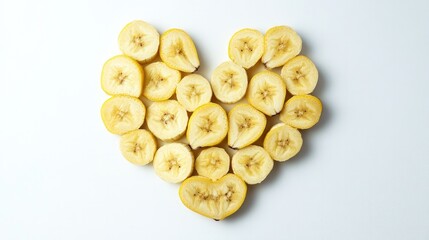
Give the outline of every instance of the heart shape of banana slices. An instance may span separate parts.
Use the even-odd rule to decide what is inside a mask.
[[[228,60],[217,66],[208,79],[196,72],[200,66],[197,48],[188,33],[180,29],[170,29],[160,35],[154,26],[139,20],[128,23],[119,34],[118,43],[123,55],[117,55],[106,61],[102,68],[101,87],[111,97],[101,106],[101,116],[106,129],[113,134],[121,135],[120,150],[125,159],[136,165],[152,164],[156,174],[163,180],[170,183],[180,183],[179,196],[184,206],[197,213],[216,220],[222,220],[239,210],[246,198],[247,186],[261,183],[268,177],[274,166],[274,161],[283,162],[291,159],[299,153],[303,144],[303,140],[300,130],[312,128],[321,118],[322,102],[312,94],[318,82],[318,71],[315,65],[308,57],[300,55],[303,39],[289,26],[277,26],[270,29],[264,34],[257,30],[248,28],[240,30],[231,37],[228,47]],[[258,65],[267,68],[250,76],[248,70]]]

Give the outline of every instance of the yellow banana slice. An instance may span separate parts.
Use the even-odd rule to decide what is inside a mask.
[[[212,74],[210,82],[213,90],[213,92],[217,99],[224,103],[233,103],[237,102],[243,98],[246,92],[248,83],[247,74],[244,68],[232,62],[228,61],[223,63],[216,68]]]
[[[217,220],[221,220],[236,212],[242,205],[245,199],[247,192],[247,186],[239,177],[233,174],[228,174],[214,182],[210,179],[202,176],[194,176],[187,179],[181,184],[179,191],[179,197],[184,205],[191,210],[206,217]]]
[[[149,61],[154,58],[158,51],[159,43],[159,34],[155,28],[151,25],[145,22],[140,20],[136,20],[129,23],[123,28],[119,35],[118,40],[120,50],[126,55],[140,62],[145,62]]]
[[[172,68],[180,71],[189,73],[194,72],[199,68],[200,64],[197,51],[194,43],[189,35],[184,31],[180,29],[170,29],[161,35],[160,54],[162,61]]]
[[[147,98],[152,101],[161,101],[169,99],[175,92],[177,85],[181,79],[181,73],[177,70],[168,67],[165,63],[161,62],[155,62],[148,65],[144,68],[145,76],[145,85],[143,95]]]
[[[126,56],[119,55],[109,59],[104,65],[102,70],[101,79],[101,86],[104,91],[105,92],[110,95],[126,95],[135,97],[139,97],[141,93],[142,89],[142,85],[144,81],[144,73],[139,63],[132,59]]]
[[[183,78],[179,83],[176,88],[176,96],[179,103],[184,106],[187,111],[192,112],[198,107],[210,102],[212,97],[212,90],[209,83],[207,79],[198,74],[190,74]]]
[[[201,106],[194,111],[189,120],[186,136],[189,142],[192,149],[195,149],[199,147],[213,146],[218,144],[226,137],[228,129],[228,123],[227,116],[225,111],[220,105],[213,103],[208,103]]]
[[[125,96],[113,96],[104,102],[101,108],[101,116],[104,124],[107,130],[112,133],[120,135],[140,128],[140,127],[144,122],[145,117],[146,109],[143,103],[138,99],[133,97]]]
[[[288,160],[294,156],[300,151],[303,141],[300,132],[296,129],[284,123],[281,123],[274,125],[266,135],[263,144],[264,149],[268,152],[273,159],[274,160],[282,162]]]
[[[231,164],[234,173],[242,178],[246,183],[251,184],[257,184],[263,181],[268,175],[271,171],[273,167],[274,163],[267,151],[260,146],[252,145],[245,148],[239,150],[233,155]]]
[[[286,86],[281,76],[273,72],[267,71],[263,71],[253,76],[249,84],[247,96],[247,99],[250,104],[258,110],[269,116],[275,115],[281,111],[283,107],[286,95]]]
[[[264,53],[262,57],[262,61],[265,66],[270,69],[284,65],[288,60],[294,57],[300,53],[302,46],[302,41],[300,37],[292,28],[285,26],[277,26],[269,29],[266,33],[264,39]]]
[[[194,165],[194,158],[193,154],[189,148],[185,144],[179,143],[169,143],[159,148],[156,153],[154,159],[153,164],[156,174],[162,179],[167,182],[173,183],[177,183],[181,182],[191,175]]]
[[[260,60],[264,50],[264,36],[258,30],[246,28],[239,31],[234,34],[230,40],[228,50],[228,54],[230,59],[235,63],[247,69],[251,68],[253,66]]]
[[[300,95],[298,96],[294,96],[287,101],[280,115],[280,120],[293,127],[300,129],[306,129],[310,128],[316,124],[319,120],[321,115],[322,109],[322,105],[321,101],[317,98],[311,95]]]
[[[230,165],[230,158],[227,152],[222,148],[214,147],[210,147],[212,148],[205,149],[201,151],[195,162],[195,167],[199,175],[209,178],[214,181],[222,177],[228,173]]]
[[[291,94],[296,95],[301,95],[310,94],[315,88],[317,84],[318,80],[318,72],[316,67],[312,61],[308,58],[302,55],[293,58],[286,63],[283,67],[281,71],[281,75],[285,82],[288,90]]]
[[[153,161],[154,155],[157,149],[156,141],[152,134],[148,131],[143,129],[138,129],[127,133],[121,136],[120,143],[120,149],[123,156],[130,162],[137,165],[145,165]]]
[[[263,134],[267,121],[265,115],[254,108],[248,104],[239,104],[234,107],[228,114],[229,121],[228,144],[231,148],[238,149],[248,146],[255,142]]]
[[[188,121],[188,116],[186,111],[177,101],[173,100],[165,100],[167,101],[155,102],[148,108],[147,117],[147,124],[149,129],[155,136],[163,141],[170,142],[179,139],[185,132]]]

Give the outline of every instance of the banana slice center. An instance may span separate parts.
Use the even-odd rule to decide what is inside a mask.
[[[282,39],[284,38],[280,39],[277,45],[277,48],[278,52],[283,53],[287,52],[289,51],[288,44],[288,40],[286,39]]]
[[[156,74],[153,78],[151,82],[150,83],[150,84],[156,86],[154,87],[158,87],[161,83],[162,84],[166,79],[167,78],[159,74]]]
[[[232,187],[228,187],[228,191],[224,194],[227,199],[226,199],[229,203],[231,200],[232,196],[234,193],[234,191]]]
[[[192,195],[196,198],[197,201],[214,201],[218,202],[221,198],[225,198],[226,202],[230,202],[232,201],[232,197],[235,192],[233,187],[232,186],[228,186],[226,191],[214,191],[212,192],[208,191],[204,191],[199,188],[197,188],[194,190]]]
[[[294,76],[293,75],[292,79],[296,85],[297,84],[301,86],[304,86],[306,82],[305,82],[307,74],[305,73],[304,66],[299,66],[301,67],[298,67],[293,70]]]
[[[222,80],[223,84],[229,86],[230,89],[231,87],[231,89],[235,87],[234,76],[235,74],[233,72],[225,74],[228,76]]]
[[[249,53],[252,53],[254,48],[254,45],[250,38],[243,38],[245,39],[241,39],[241,45],[240,50],[241,56],[245,56],[249,57]]]
[[[135,44],[133,45],[137,47],[142,47],[144,46],[144,42],[143,37],[144,39],[144,34],[136,34],[138,35],[134,35],[131,41],[131,44]]]
[[[288,146],[290,142],[288,138],[287,139],[283,139],[281,138],[277,140],[277,146],[283,148],[283,149],[288,147]]]
[[[176,156],[172,154],[168,154],[164,163],[164,169],[168,170],[169,171],[173,170],[175,171],[179,171],[182,166],[180,163],[180,159],[176,157]]]
[[[199,92],[196,86],[197,85],[190,85],[189,88],[188,93],[189,93],[188,95],[192,97],[197,97],[201,94],[200,91]]]
[[[299,118],[303,117],[304,115],[307,111],[306,109],[295,109],[294,114],[295,112],[296,117]]]
[[[133,150],[134,154],[136,154],[136,153],[141,151],[143,148],[140,144],[136,143]]]
[[[182,49],[180,48],[176,48],[176,55],[183,55],[184,57],[184,53]]]
[[[301,104],[303,105],[297,107],[293,110],[293,114],[295,117],[295,119],[303,119],[310,120],[309,116],[313,114],[313,111],[308,107],[304,104]]]
[[[264,101],[268,99],[271,99],[272,95],[273,97],[275,92],[275,87],[273,86],[267,85],[263,85],[265,86],[262,86],[258,92],[258,93]]]
[[[127,109],[120,108],[118,107],[114,107],[113,113],[116,120],[121,121],[121,122],[124,121],[130,120],[131,117]]]
[[[239,130],[241,131],[251,128],[253,126],[253,122],[251,118],[244,118],[244,122],[239,125]]]
[[[203,131],[207,133],[210,133],[212,130],[211,129],[215,122],[211,120],[207,115],[206,117],[202,117],[203,120],[202,121],[203,123],[199,125],[199,128]]]
[[[296,70],[295,72],[295,76],[294,80],[298,81],[302,79],[303,77],[304,79],[306,75],[299,70]]]
[[[183,49],[183,42],[179,40],[177,40],[172,46],[171,57],[179,56],[184,58],[187,59],[187,57],[185,51]]]
[[[119,69],[118,71],[117,69],[117,76],[116,74],[115,79],[119,84],[120,85],[122,85],[124,82],[128,77],[128,75],[124,74],[124,72],[123,71]]]
[[[249,175],[253,175],[258,174],[259,168],[260,170],[261,163],[260,159],[255,155],[251,156],[247,156],[242,159],[240,161],[242,165],[246,166],[245,170]]]
[[[220,160],[215,158],[211,158],[209,163],[213,166],[217,166],[220,162]]]
[[[175,118],[175,115],[170,113],[167,113],[167,112],[163,114],[161,118],[161,122],[162,121],[164,125],[168,125],[170,123],[174,122]]]
[[[171,156],[169,160],[167,160],[167,164],[168,170],[172,170],[173,168],[176,169],[180,169],[181,167],[181,166],[178,161],[174,156]]]
[[[225,191],[227,192],[223,194],[225,197],[227,202],[231,202],[232,201],[232,197],[235,192],[233,187],[232,186],[228,186],[227,189],[229,190]]]

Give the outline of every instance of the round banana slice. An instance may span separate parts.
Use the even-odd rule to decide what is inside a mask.
[[[206,217],[217,220],[221,220],[236,212],[242,205],[245,199],[247,192],[247,185],[237,176],[233,174],[228,174],[214,182],[210,179],[202,176],[194,176],[187,179],[181,184],[179,191],[179,197],[184,205],[191,210]]]
[[[303,142],[300,131],[284,123],[279,123],[274,125],[266,135],[263,144],[264,149],[268,152],[273,159],[274,160],[282,162],[288,160],[297,154],[300,150],[302,146]]]
[[[120,135],[140,128],[140,127],[144,122],[145,117],[146,109],[143,103],[138,99],[133,97],[125,96],[113,96],[104,102],[101,108],[101,116],[104,124],[107,130],[112,133]]]
[[[234,173],[241,177],[246,183],[251,184],[257,184],[263,181],[268,175],[271,171],[274,165],[273,161],[268,153],[263,147],[252,145],[245,148],[239,150],[233,155],[231,164]]]
[[[301,95],[310,94],[315,88],[317,84],[318,80],[318,72],[316,67],[312,61],[308,58],[302,55],[293,58],[286,63],[283,67],[281,71],[281,75],[285,82],[288,90],[291,94],[296,95]]]
[[[293,127],[300,129],[306,129],[310,128],[316,124],[319,120],[321,115],[322,109],[322,105],[321,101],[317,98],[311,95],[297,95],[299,96],[294,96],[287,101],[280,115],[280,120]]]
[[[156,141],[152,134],[148,131],[143,129],[138,129],[127,133],[121,136],[120,143],[120,149],[123,156],[130,162],[137,165],[145,165],[149,163],[153,160],[157,147]]]
[[[136,60],[141,62],[145,62],[149,61],[154,58],[158,51],[159,43],[159,34],[155,28],[151,25],[145,22],[140,20],[136,20],[127,24],[122,30],[119,35],[118,40],[120,50],[126,55]]]
[[[267,71],[263,71],[253,76],[249,84],[247,99],[250,104],[258,110],[269,116],[275,115],[281,111],[283,107],[285,101],[286,93],[286,86],[281,76],[273,72]]]
[[[195,162],[195,167],[199,175],[207,177],[214,181],[222,177],[228,173],[230,165],[230,158],[227,152],[222,148],[212,147],[201,151]]]
[[[234,34],[230,40],[228,50],[228,54],[230,59],[235,63],[247,69],[251,68],[253,66],[260,60],[264,50],[264,38],[263,34],[256,30],[247,28],[239,31]]]
[[[194,111],[189,120],[186,136],[193,150],[199,147],[213,146],[216,145],[222,141],[226,137],[228,129],[228,123],[227,116],[225,111],[220,105],[213,103],[208,103],[201,106]]]
[[[148,65],[144,68],[145,78],[145,85],[143,95],[147,98],[152,101],[161,101],[169,99],[175,92],[177,84],[178,84],[181,78],[181,73],[177,70],[168,67],[165,63],[161,62],[155,62]]]
[[[126,56],[118,55],[107,60],[103,67],[101,77],[101,86],[104,91],[105,92],[110,95],[126,95],[135,97],[139,97],[141,93],[142,89],[142,85],[144,81],[144,73],[139,63],[132,59]]]
[[[198,74],[190,74],[185,77],[177,84],[176,91],[176,95],[177,99],[181,105],[185,107],[187,111],[192,112],[198,107],[210,102],[212,97],[212,90],[209,83],[207,79]]]
[[[284,65],[288,60],[298,55],[302,48],[302,41],[300,37],[292,28],[285,26],[277,26],[269,29],[266,33],[264,39],[264,53],[262,57],[262,61],[265,66],[270,69]]]
[[[223,63],[216,68],[212,74],[210,82],[213,90],[213,92],[217,99],[224,103],[233,103],[237,102],[243,98],[246,92],[248,83],[247,76],[245,69],[238,65],[232,62],[228,61]]]
[[[264,114],[260,112],[248,104],[239,104],[234,107],[228,114],[229,121],[228,144],[231,148],[238,149],[248,146],[255,142],[263,133],[266,126],[267,120]]]
[[[200,64],[198,54],[194,43],[190,36],[183,30],[179,29],[171,29],[161,34],[160,52],[160,56],[163,62],[172,68],[180,71],[189,73],[194,72],[199,68]]]
[[[188,121],[188,116],[186,111],[177,101],[173,100],[165,100],[167,101],[155,102],[148,108],[147,117],[147,124],[149,129],[155,136],[163,141],[170,142],[179,139],[185,132]]]
[[[194,158],[193,154],[187,145],[180,143],[169,143],[159,148],[156,153],[154,159],[153,164],[156,174],[162,179],[167,182],[173,183],[177,183],[181,182],[191,175],[194,165]]]

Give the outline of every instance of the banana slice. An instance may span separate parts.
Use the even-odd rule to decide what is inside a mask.
[[[198,157],[196,158],[195,167],[199,175],[210,178],[211,180],[215,181],[228,173],[230,165],[230,158],[227,152],[222,148],[212,147],[201,151]]]
[[[101,87],[107,94],[112,95],[126,95],[135,97],[139,97],[141,93],[142,89],[142,85],[144,81],[144,73],[139,63],[132,59],[126,56],[119,55],[109,59],[104,65],[102,70],[101,79]]]
[[[156,153],[154,159],[153,164],[156,174],[162,179],[167,182],[173,183],[177,183],[181,182],[191,175],[194,165],[194,158],[193,154],[187,145],[180,143],[169,143],[159,148]]]
[[[213,92],[217,99],[224,103],[233,103],[237,102],[242,99],[246,92],[248,83],[247,76],[245,69],[238,65],[232,62],[227,61],[223,63],[216,68],[212,74],[211,79],[211,84]]]
[[[234,107],[228,114],[229,121],[228,144],[231,148],[238,149],[248,146],[255,142],[263,133],[266,126],[267,120],[264,114],[260,112],[248,104],[239,104]]]
[[[296,129],[284,123],[279,123],[274,125],[266,135],[263,144],[264,149],[267,151],[274,160],[282,162],[288,160],[297,154],[300,150],[303,143],[302,137],[300,132]]]
[[[187,179],[181,184],[179,191],[179,197],[184,205],[191,210],[206,217],[217,220],[221,220],[236,212],[242,205],[245,199],[247,192],[247,185],[237,176],[233,174],[229,174],[214,182],[210,179],[202,176],[194,176]]]
[[[213,103],[208,103],[201,106],[194,111],[189,120],[186,136],[193,150],[199,147],[213,146],[216,145],[222,141],[226,137],[228,129],[228,123],[227,116],[225,111],[220,105]]]
[[[264,39],[264,53],[262,57],[262,61],[265,66],[270,69],[284,65],[288,60],[294,57],[300,53],[302,46],[302,41],[300,37],[292,28],[285,26],[277,26],[269,29],[266,33]]]
[[[271,171],[274,165],[273,161],[267,151],[261,147],[256,145],[252,145],[245,148],[239,150],[233,155],[232,160],[232,166],[233,172],[242,178],[246,183],[251,184],[257,184],[263,181],[268,175]]]
[[[177,86],[176,91],[176,95],[177,99],[181,105],[185,107],[187,111],[192,112],[198,107],[210,102],[212,97],[212,90],[209,83],[207,79],[198,74],[190,74],[182,79]]]
[[[177,84],[178,84],[181,78],[181,73],[177,70],[168,67],[165,63],[161,62],[155,62],[148,65],[144,68],[145,78],[145,85],[143,95],[147,98],[152,101],[161,101],[169,99],[175,92]]]
[[[317,98],[311,95],[300,95],[298,96],[294,96],[287,101],[280,115],[280,120],[293,127],[300,129],[306,129],[310,128],[316,124],[319,120],[321,115],[322,109],[322,105],[321,101]]]
[[[170,67],[180,71],[189,73],[194,72],[199,68],[200,64],[197,51],[194,43],[189,35],[184,31],[180,29],[170,29],[161,35],[160,54],[161,59],[165,63]]]
[[[155,102],[148,108],[147,119],[147,124],[149,129],[155,136],[163,141],[170,142],[179,139],[185,132],[188,121],[188,116],[186,111],[177,101],[173,100],[165,100],[167,101]]]
[[[159,43],[159,34],[155,28],[151,25],[145,22],[140,20],[136,20],[127,24],[122,30],[119,35],[118,41],[120,50],[126,55],[136,60],[141,62],[145,62],[149,61],[154,58],[158,51]]]
[[[296,95],[301,95],[310,94],[315,88],[317,84],[318,80],[318,72],[316,67],[312,61],[308,58],[304,56],[300,55],[293,58],[286,63],[283,67],[281,71],[281,75],[285,81],[288,90],[291,94]]]
[[[157,147],[156,141],[152,134],[148,131],[143,129],[138,129],[127,133],[121,136],[120,143],[120,149],[123,156],[130,162],[137,165],[145,165],[149,163],[153,160]]]
[[[228,54],[230,59],[235,63],[247,69],[251,68],[253,66],[260,60],[264,50],[264,38],[263,34],[258,31],[254,29],[250,29],[246,28],[239,31],[234,34],[230,40],[228,50]]]
[[[253,76],[249,84],[247,99],[250,104],[258,110],[269,116],[273,116],[280,112],[283,107],[286,95],[286,86],[280,75],[273,72],[267,71],[263,71]]]
[[[104,124],[107,130],[112,133],[120,135],[140,128],[140,127],[144,122],[145,117],[146,109],[143,103],[138,99],[133,97],[125,96],[114,96],[104,102],[101,108],[101,116]]]

